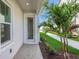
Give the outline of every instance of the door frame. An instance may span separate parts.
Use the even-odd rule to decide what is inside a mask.
[[[24,44],[36,44],[35,35],[35,14],[31,13],[25,13],[24,16]],[[33,17],[33,39],[32,40],[28,39],[28,22],[27,18],[29,17]]]

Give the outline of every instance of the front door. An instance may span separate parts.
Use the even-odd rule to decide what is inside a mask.
[[[33,33],[35,33],[34,29],[35,31],[34,25],[35,21],[34,20],[34,16],[30,16],[26,15],[24,21],[24,43],[27,44],[31,44],[35,43],[35,36],[34,38],[35,34]]]
[[[33,32],[34,34],[33,26],[34,28],[33,23],[33,17],[28,17],[27,20],[27,25],[28,37],[28,41],[33,41],[34,40],[33,37],[34,39],[34,35]]]

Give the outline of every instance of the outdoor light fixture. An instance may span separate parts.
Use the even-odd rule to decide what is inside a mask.
[[[26,3],[27,6],[31,4],[30,3]]]

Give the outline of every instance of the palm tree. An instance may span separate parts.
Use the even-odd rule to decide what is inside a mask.
[[[54,22],[58,29],[59,33],[59,34],[63,34],[64,39],[63,37],[64,45],[64,53],[65,59],[68,59],[68,44],[67,35],[69,32],[69,30],[72,24],[72,20],[75,15],[79,12],[79,4],[77,3],[76,2],[76,1],[69,2],[68,4],[63,3],[60,7],[58,4],[56,5],[52,3],[50,6],[46,0],[46,4],[45,5],[46,11],[49,11],[47,13],[49,14],[48,17],[50,19]],[[49,27],[50,27],[50,26],[49,25]],[[61,39],[61,41],[62,41],[62,40]]]

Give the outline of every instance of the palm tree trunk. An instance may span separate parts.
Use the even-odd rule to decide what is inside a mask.
[[[64,42],[64,55],[65,59],[71,59],[69,58],[68,49],[68,41],[65,33]]]
[[[63,48],[63,41],[61,35],[60,35],[61,47],[61,51],[65,50]],[[62,30],[61,25],[59,29],[60,33],[59,34],[63,33],[62,32],[61,28]]]
[[[61,51],[63,51],[63,46],[62,37],[60,37],[61,43]]]
[[[64,38],[64,58],[67,59],[66,52],[66,45],[65,36]]]
[[[66,55],[67,53],[67,58],[70,59],[68,51],[68,41],[67,37],[65,37],[66,39],[66,53],[67,51]]]

